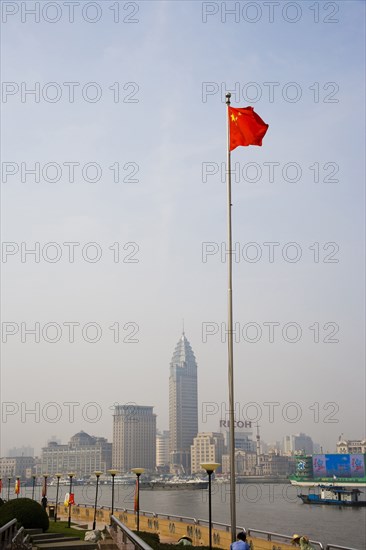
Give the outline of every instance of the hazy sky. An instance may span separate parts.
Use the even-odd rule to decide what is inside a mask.
[[[112,439],[112,405],[130,403],[155,406],[158,428],[167,430],[169,364],[183,324],[199,365],[200,431],[218,430],[221,413],[227,406],[227,345],[225,341],[227,296],[226,229],[226,121],[225,90],[232,91],[232,106],[252,106],[270,127],[261,147],[239,147],[233,153],[233,237],[237,254],[234,269],[234,313],[238,340],[235,346],[235,386],[239,420],[259,420],[262,436],[268,442],[303,430],[332,452],[341,432],[347,438],[365,437],[364,208],[364,41],[364,2],[201,2],[197,1],[81,2],[2,2],[2,358],[1,375],[2,419],[1,456],[11,447],[32,444],[38,453],[52,433],[65,442],[80,429]]]

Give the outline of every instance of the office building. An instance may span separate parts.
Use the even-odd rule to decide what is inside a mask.
[[[169,431],[165,431],[161,432],[158,431],[156,437],[156,465],[159,469],[165,467],[169,465]]]
[[[348,454],[366,454],[366,439],[360,440],[345,440],[342,438],[340,438],[336,445],[337,449],[337,453]]]
[[[195,357],[190,344],[183,331],[183,333],[176,346],[170,365],[169,390],[169,423],[170,441],[169,446],[171,471],[178,472],[188,473],[191,465],[190,456],[191,445],[198,431],[198,407],[197,384],[197,365]]]
[[[58,473],[74,472],[76,477],[89,477],[95,471],[100,471],[105,472],[111,468],[112,444],[108,442],[106,438],[92,436],[81,430],[71,438],[68,444],[60,444],[54,441],[50,441],[47,446],[42,448],[41,467],[42,473],[47,473],[51,475]]]
[[[288,455],[292,455],[296,454],[300,452],[304,454],[313,454],[313,442],[310,436],[303,433],[298,434],[289,436],[285,436],[283,442],[283,446],[284,454]]]
[[[34,457],[34,448],[30,446],[24,446],[20,447],[14,447],[10,449],[9,450],[7,456],[10,457],[19,457],[23,456],[30,457]]]
[[[224,453],[225,449],[224,437],[222,433],[206,432],[201,432],[195,437],[191,446],[191,474],[196,473],[202,470],[200,463],[215,462],[221,464],[217,471],[219,474],[221,470],[222,457]]]
[[[3,484],[5,487],[5,478],[19,476],[23,480],[31,477],[34,470],[34,458],[31,456],[20,456],[16,457],[4,457],[0,458],[0,475],[3,479]]]
[[[123,405],[117,405],[115,409],[113,417],[113,444],[112,459],[113,467],[123,473],[130,472],[132,468],[141,467],[149,471],[154,471],[156,464],[156,416],[153,412],[153,406]]]

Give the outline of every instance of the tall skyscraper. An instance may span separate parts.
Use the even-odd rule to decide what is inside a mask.
[[[132,404],[130,405],[116,405],[113,417],[113,435],[112,458],[112,466],[122,472],[128,472],[135,467],[142,467],[150,471],[154,471],[156,463],[156,416],[153,412],[153,407],[149,406],[140,406]]]
[[[171,469],[177,471],[182,471],[188,473],[190,470],[190,448],[198,431],[198,407],[197,384],[197,365],[195,357],[190,344],[183,331],[183,333],[176,346],[170,365],[169,390],[169,429],[170,435],[169,444]]]

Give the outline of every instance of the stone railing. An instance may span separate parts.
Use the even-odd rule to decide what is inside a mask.
[[[126,547],[126,544],[129,543],[129,549],[133,544],[133,548],[141,550],[151,550],[151,547],[148,545],[139,537],[129,529],[120,521],[114,516],[111,516],[111,520],[110,533],[113,540],[120,550]]]

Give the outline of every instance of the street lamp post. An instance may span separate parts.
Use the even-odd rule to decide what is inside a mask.
[[[111,469],[107,471],[112,477],[112,496],[111,513],[111,517],[114,513],[114,479],[116,475],[118,472],[118,470],[112,469]]]
[[[140,478],[141,474],[145,472],[145,468],[134,468],[130,470],[137,475],[136,484],[135,503],[136,521],[137,531],[139,531],[139,514],[140,510],[139,499],[139,490]]]
[[[94,514],[93,525],[92,529],[95,530],[96,528],[96,516],[97,506],[98,490],[99,478],[102,474],[104,472],[99,471],[95,471],[94,473],[96,477],[96,490],[95,497]]]
[[[43,474],[44,482],[42,492],[42,496],[43,498],[47,497],[47,481],[49,474],[47,473],[45,474]]]
[[[70,503],[72,491],[72,480],[75,474],[70,472],[69,474],[68,472],[68,476],[70,480],[69,491],[69,502],[68,507],[69,505],[68,516],[68,528],[70,528],[71,524],[71,505]]]
[[[220,465],[219,463],[203,463],[199,465],[207,472],[209,480],[209,546],[210,550],[212,549],[212,512],[211,491],[211,476]]]
[[[10,499],[10,486],[12,477],[8,477],[8,483],[7,498],[8,502]]]
[[[34,500],[35,491],[36,475],[37,474],[33,474],[32,477],[32,500]]]
[[[56,475],[57,480],[56,495],[55,511],[54,520],[56,523],[57,519],[58,501],[59,491],[60,477],[61,479],[62,474],[58,473]]]

